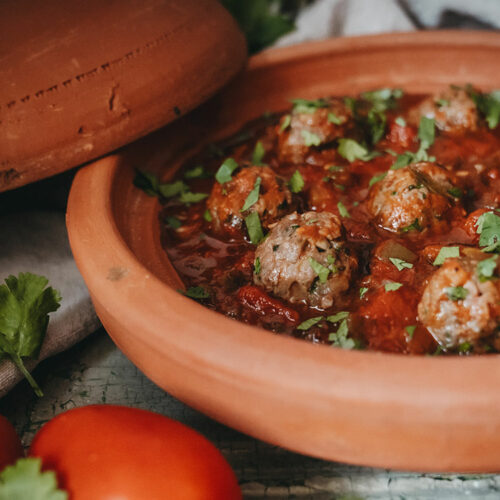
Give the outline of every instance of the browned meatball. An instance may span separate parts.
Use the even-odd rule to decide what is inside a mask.
[[[435,222],[439,221],[452,204],[454,189],[450,174],[442,167],[430,162],[421,162],[396,170],[391,170],[387,173],[386,177],[372,186],[367,201],[369,210],[377,223],[385,229],[396,232],[408,232],[412,230],[420,231],[432,226]]]
[[[307,156],[311,146],[319,146],[344,136],[346,127],[352,116],[352,112],[341,99],[330,99],[324,101],[324,107],[303,106],[296,105],[291,114],[283,116],[277,128],[279,140],[279,160],[285,162],[302,163]]]
[[[442,130],[449,132],[462,132],[468,130],[477,130],[479,117],[476,105],[465,89],[455,87],[451,87],[437,95],[425,99],[409,113],[409,122],[418,126],[421,117],[425,116],[429,118],[434,118],[437,127]]]
[[[224,229],[228,230],[240,228],[245,216],[252,212],[258,212],[262,225],[265,227],[289,211],[293,199],[284,179],[276,175],[272,169],[266,166],[252,166],[243,169],[230,181],[223,184],[215,183],[206,204],[211,215],[214,227],[218,230]],[[241,211],[250,192],[254,189],[260,177],[260,184],[258,200],[247,210]]]
[[[357,267],[357,259],[352,255],[344,239],[342,226],[338,218],[331,212],[310,212],[302,214],[293,213],[285,217],[272,228],[268,236],[257,248],[256,255],[260,262],[260,272],[254,274],[254,283],[261,286],[271,293],[292,303],[304,303],[312,307],[327,308],[333,305],[340,295],[349,288],[352,275]]]
[[[500,281],[498,277],[498,266],[491,278],[480,280],[481,273],[478,260],[468,257],[447,259],[439,270],[434,273],[428,282],[418,306],[418,315],[420,320],[443,347],[448,348],[455,348],[465,341],[474,344],[479,338],[491,335],[500,325]]]

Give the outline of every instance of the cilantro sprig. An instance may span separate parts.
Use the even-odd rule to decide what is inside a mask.
[[[45,336],[49,320],[49,313],[56,311],[60,306],[61,297],[58,291],[48,286],[48,279],[43,276],[27,273],[20,273],[17,277],[11,275],[5,279],[5,284],[0,285],[0,358],[9,357],[16,365],[26,378],[38,396],[43,396],[42,391],[23,363],[23,358],[37,358]]]
[[[491,211],[482,214],[478,219],[476,224],[477,228],[477,234],[480,234],[479,244],[484,252],[496,253],[500,253],[500,216]]]

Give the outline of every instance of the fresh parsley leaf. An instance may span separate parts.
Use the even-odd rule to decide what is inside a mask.
[[[447,193],[454,197],[455,198],[462,198],[463,196],[463,192],[460,188],[456,187],[451,187],[453,188],[448,189]]]
[[[184,292],[183,290],[179,290],[182,294],[190,298],[198,300],[199,299],[206,299],[210,297],[210,293],[207,290],[200,286],[194,286],[196,287],[191,287],[187,288]]]
[[[410,152],[406,152],[399,155],[397,155],[396,159],[393,164],[390,168],[392,170],[397,170],[405,167],[411,163],[415,160],[415,154]]]
[[[475,103],[477,108],[485,118],[489,128],[493,129],[497,127],[500,121],[500,90],[495,90],[488,94],[489,93],[482,94],[477,92],[469,85],[466,90]]]
[[[264,236],[259,216],[257,212],[252,212],[245,218],[245,222],[251,243],[257,245],[263,240]]]
[[[208,209],[206,209],[203,215],[204,220],[208,222],[212,222],[213,219],[211,213]]]
[[[320,322],[323,318],[322,316],[318,316],[318,317],[309,318],[297,326],[297,329],[303,331],[309,330],[310,328]]]
[[[477,233],[480,234],[479,244],[485,252],[496,252],[500,251],[500,217],[493,212],[485,212],[477,219]]]
[[[343,118],[339,117],[335,114],[333,112],[329,112],[327,116],[327,118],[328,122],[333,124],[336,125],[340,125],[345,122],[344,121]]]
[[[217,181],[221,184],[232,181],[232,174],[238,167],[238,163],[232,158],[227,158],[221,165],[217,171],[215,177]]]
[[[329,107],[329,102],[325,99],[321,98],[313,100],[299,99],[292,99],[293,107],[293,113],[306,113],[313,114],[317,109]]]
[[[405,327],[405,330],[408,334],[410,339],[412,339],[414,335],[414,333],[416,329],[416,325],[410,325]]]
[[[177,218],[173,216],[165,216],[164,219],[166,226],[172,229],[177,229],[182,226],[182,225],[181,221]]]
[[[404,269],[409,269],[413,268],[413,264],[412,264],[401,259],[397,258],[390,257],[389,259],[392,264],[394,264],[398,271],[402,271]]]
[[[466,298],[469,292],[463,287],[460,286],[456,287],[449,287],[445,288],[445,292],[450,300],[454,301],[463,300]]]
[[[416,218],[413,223],[405,227],[401,228],[401,230],[399,230],[403,233],[406,233],[414,230],[419,232],[422,231],[422,226],[421,228],[420,222],[418,218]]]
[[[255,165],[259,166],[264,165],[262,161],[266,153],[266,151],[261,141],[258,141],[255,145],[254,150],[252,156],[252,164]]]
[[[481,261],[477,265],[477,274],[480,281],[483,282],[490,280],[494,277],[494,274],[497,267],[498,261],[498,256],[493,256],[489,258]]]
[[[185,171],[184,176],[185,179],[190,179],[199,178],[207,176],[207,174],[205,171],[204,166],[200,165],[189,170]]]
[[[344,349],[354,349],[356,346],[356,342],[352,339],[347,337],[349,333],[347,321],[345,318],[341,323],[337,331],[329,334],[329,340],[332,341],[333,345],[337,347],[340,347]]]
[[[261,264],[260,257],[256,257],[256,258],[254,262],[254,271],[256,275],[259,275],[261,271]]]
[[[400,89],[383,88],[372,91],[365,92],[361,94],[362,99],[371,102],[374,110],[379,112],[394,108],[396,104],[396,100],[401,98],[403,95],[403,91]]]
[[[326,320],[331,323],[336,323],[343,320],[348,318],[350,312],[346,311],[341,311],[333,315],[327,316]]]
[[[307,147],[318,146],[321,144],[321,138],[316,134],[305,129],[301,131],[301,135],[304,141],[304,143]]]
[[[283,117],[280,127],[280,131],[282,132],[288,128],[290,126],[291,122],[291,116],[292,115],[288,114]]]
[[[189,191],[181,193],[181,194],[179,198],[180,202],[187,204],[196,203],[197,203],[208,197],[208,194],[202,193],[193,193]]]
[[[351,217],[350,214],[344,204],[340,201],[337,203],[337,207],[339,211],[340,216],[345,218],[349,218]]]
[[[159,182],[157,177],[153,174],[139,169],[135,169],[135,174],[134,178],[133,183],[137,188],[141,189],[149,196],[153,197],[158,196],[159,190]]]
[[[369,187],[382,180],[387,176],[387,172],[382,172],[384,173],[378,174],[376,175],[371,178],[369,182]]]
[[[460,257],[460,248],[457,246],[453,246],[451,247],[442,247],[440,250],[433,263],[434,266],[441,266],[447,258],[456,258]]]
[[[434,119],[423,116],[420,120],[418,134],[422,148],[427,150],[434,142],[435,138],[435,123]]]
[[[363,146],[356,141],[352,139],[341,138],[339,141],[338,152],[342,157],[346,159],[350,162],[357,160],[368,161],[374,158],[378,154],[375,152],[371,153]]]
[[[363,287],[362,286],[359,290],[359,295],[361,300],[367,292],[368,292],[369,288]]]
[[[289,184],[290,189],[293,193],[297,193],[301,192],[305,184],[304,180],[299,170],[296,170],[290,179]]]
[[[165,198],[170,198],[181,194],[189,189],[187,185],[183,181],[179,180],[172,183],[168,183],[162,184],[158,186],[158,192]]]
[[[329,268],[324,266],[312,258],[309,258],[309,263],[311,267],[318,277],[321,284],[326,282],[331,271]]]
[[[402,287],[403,285],[402,283],[394,282],[389,282],[384,285],[384,288],[386,292],[395,291]]]
[[[258,202],[261,183],[262,180],[260,176],[256,178],[253,189],[250,192],[247,197],[241,210],[241,212],[243,212],[247,210],[254,205],[254,204]]]
[[[465,342],[460,343],[458,347],[458,352],[464,354],[471,352],[473,348],[473,344],[467,341],[463,341]]]
[[[56,475],[54,471],[41,471],[41,458],[21,458],[14,465],[6,467],[0,474],[0,500],[68,500],[68,493],[59,489],[58,488]]]
[[[437,106],[440,107],[445,107],[449,106],[450,103],[449,100],[444,99],[440,98],[442,99],[438,99],[435,101]]]
[[[400,116],[398,116],[395,120],[395,122],[398,126],[402,127],[406,127],[406,122],[404,118]]]
[[[49,313],[57,310],[60,306],[61,297],[58,291],[48,286],[48,279],[43,276],[28,273],[21,273],[16,277],[12,275],[5,279],[6,284],[0,286],[0,356],[9,356],[28,380],[37,395],[42,396],[42,391],[23,364],[22,357],[37,358],[45,336],[49,320]]]

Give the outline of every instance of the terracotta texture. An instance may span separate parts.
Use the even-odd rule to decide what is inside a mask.
[[[230,80],[243,65],[246,58],[245,41],[234,21],[218,0],[134,0],[112,1],[89,0],[62,3],[58,0],[35,2],[28,0],[7,0],[0,3],[0,79],[3,83],[0,87],[0,191],[16,187],[49,176],[103,155],[162,126],[197,106]]]
[[[283,109],[291,97],[311,98],[331,94],[344,94],[385,86],[400,86],[409,91],[433,91],[454,83],[472,83],[484,89],[500,87],[500,35],[471,32],[426,32],[333,40],[266,52],[252,59],[247,71],[214,99],[176,123],[128,148],[122,154],[104,159],[79,171],[70,196],[67,221],[71,245],[79,268],[89,288],[99,316],[115,342],[140,369],[165,390],[216,419],[256,437],[310,455],[357,464],[429,471],[500,471],[500,363],[497,355],[462,358],[413,357],[336,349],[278,336],[234,321],[205,308],[175,291],[181,285],[159,243],[158,202],[132,186],[134,164],[170,177],[183,159],[199,145],[236,131],[243,123],[267,110]]]

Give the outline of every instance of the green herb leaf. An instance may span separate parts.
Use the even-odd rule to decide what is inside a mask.
[[[398,126],[402,127],[406,127],[406,122],[403,117],[399,116],[395,119],[395,122]]]
[[[447,258],[456,258],[460,257],[460,248],[457,246],[453,246],[451,247],[442,247],[440,250],[433,263],[434,266],[441,266]]]
[[[455,301],[462,300],[466,298],[469,292],[463,287],[460,286],[456,287],[448,287],[444,290],[450,300]]]
[[[403,91],[400,89],[383,88],[372,91],[365,92],[361,94],[362,99],[371,102],[375,111],[380,112],[385,111],[389,109],[393,109],[396,105],[396,100],[401,98],[403,95]]]
[[[256,258],[254,262],[254,271],[256,275],[259,275],[261,271],[261,264],[260,257],[256,257]]]
[[[487,259],[480,261],[477,265],[477,274],[481,282],[484,282],[490,280],[494,277],[494,274],[497,267],[498,261],[498,256],[494,256]]]
[[[405,152],[397,156],[396,159],[393,164],[390,168],[392,170],[397,170],[405,167],[414,161],[415,157],[414,153],[409,152]]]
[[[327,121],[335,125],[341,125],[343,122],[344,124],[344,119],[339,117],[332,112],[329,112],[327,116]]]
[[[347,209],[341,201],[340,200],[337,204],[337,207],[339,211],[340,216],[345,218],[349,218],[351,217],[350,214]]]
[[[345,318],[341,323],[337,331],[329,334],[329,340],[332,341],[334,346],[343,348],[344,349],[354,349],[356,346],[356,342],[352,339],[347,337],[349,333],[347,321]]]
[[[480,234],[479,244],[485,252],[495,252],[500,251],[500,217],[493,212],[485,212],[477,219],[477,233]]]
[[[141,189],[149,196],[153,197],[158,196],[159,190],[159,182],[157,177],[153,174],[139,169],[135,169],[135,174],[134,178],[133,183],[137,188]]]
[[[255,165],[259,166],[264,165],[262,161],[266,153],[266,151],[261,141],[258,141],[255,146],[254,149],[252,156],[252,164]]]
[[[309,318],[297,326],[297,329],[303,331],[309,330],[310,328],[320,322],[323,318],[322,316],[318,316],[318,317]]]
[[[208,197],[208,194],[202,193],[193,193],[188,191],[180,194],[179,201],[186,204],[197,203],[203,200]]]
[[[421,144],[422,149],[427,149],[434,143],[435,137],[435,123],[434,119],[423,116],[420,120],[418,134]]]
[[[350,162],[357,160],[369,161],[379,154],[375,152],[370,153],[367,149],[356,141],[352,139],[341,138],[339,141],[338,152],[342,157],[346,159]]]
[[[213,219],[211,214],[210,210],[206,209],[203,215],[204,220],[208,222],[212,222]]]
[[[363,287],[361,287],[359,291],[360,300],[361,299],[362,299],[367,292],[368,292],[369,288]]]
[[[177,229],[182,226],[182,225],[181,221],[177,218],[173,216],[165,216],[164,219],[166,226],[172,229]]]
[[[477,93],[470,86],[466,89],[470,96],[474,101],[478,109],[485,118],[490,129],[493,129],[497,127],[500,121],[500,90],[495,90],[488,94]]]
[[[184,292],[183,290],[179,290],[179,292],[188,297],[194,299],[198,300],[199,299],[206,299],[210,297],[210,293],[207,290],[200,286],[194,286],[196,287],[191,287],[187,288]]]
[[[42,392],[25,367],[21,358],[26,357],[37,358],[45,336],[49,320],[49,313],[57,310],[60,306],[61,297],[58,291],[48,286],[48,281],[46,277],[28,273],[21,273],[16,277],[12,275],[5,279],[6,285],[0,285],[0,355],[9,355],[31,384],[37,395],[41,396]]]
[[[472,351],[474,345],[467,341],[463,341],[465,342],[460,343],[458,347],[458,352],[464,354],[466,354]]]
[[[422,226],[421,228],[420,222],[418,218],[416,218],[414,222],[408,226],[401,228],[400,232],[405,233],[412,231],[422,231]]]
[[[15,465],[6,467],[0,474],[0,500],[67,500],[68,496],[67,492],[58,489],[57,481],[55,472],[51,471],[41,472],[41,459],[37,458],[20,458]]]
[[[321,138],[316,134],[304,129],[304,130],[301,131],[301,135],[304,141],[304,143],[307,147],[318,146],[321,144]]]
[[[462,198],[463,196],[463,192],[460,188],[456,187],[453,187],[447,190],[448,194],[449,194],[455,198]]]
[[[288,114],[287,116],[286,114],[282,121],[280,128],[281,133],[282,132],[288,128],[290,126],[291,122],[291,115]]]
[[[310,113],[308,114],[314,113],[317,109],[329,107],[329,102],[325,99],[321,98],[313,100],[299,99],[293,99],[290,101],[294,104],[293,111],[295,113]]]
[[[327,316],[326,320],[331,323],[336,323],[343,320],[348,318],[350,312],[346,311],[341,311],[333,315]]]
[[[255,181],[254,186],[252,190],[247,197],[243,206],[241,210],[241,212],[243,212],[247,210],[254,205],[254,204],[258,202],[261,183],[261,177],[257,177]]]
[[[390,257],[389,259],[392,264],[394,264],[398,271],[402,271],[404,269],[409,269],[413,268],[413,264],[412,264],[401,259],[397,258]]]
[[[449,100],[443,99],[437,99],[435,102],[438,107],[445,107],[449,106],[450,103]]]
[[[232,181],[232,174],[238,167],[238,163],[232,158],[227,158],[221,165],[217,171],[215,177],[217,181],[221,184]]]
[[[257,245],[263,240],[264,236],[259,216],[257,212],[252,212],[245,218],[245,222],[251,243]]]
[[[311,267],[318,277],[320,281],[320,283],[324,283],[326,282],[331,271],[330,269],[324,266],[312,258],[309,258],[309,263]]]
[[[384,285],[384,288],[387,293],[388,292],[392,291],[396,291],[402,287],[403,285],[402,283],[394,282],[389,282]]]
[[[207,174],[203,166],[199,165],[189,170],[185,171],[184,176],[185,179],[191,179],[203,177],[207,176]]]
[[[296,170],[290,179],[289,184],[290,189],[293,193],[297,193],[301,192],[305,184],[304,180],[299,170]]]
[[[182,181],[181,180],[171,183],[167,183],[159,185],[158,188],[159,193],[165,198],[170,198],[178,195],[183,192],[188,190],[188,186]]]
[[[416,329],[416,325],[408,325],[410,326],[406,326],[405,329],[408,334],[410,339],[412,339],[414,335],[414,333]]]
[[[387,172],[382,172],[384,173],[378,174],[376,175],[371,178],[369,182],[369,187],[382,180],[387,176]]]

